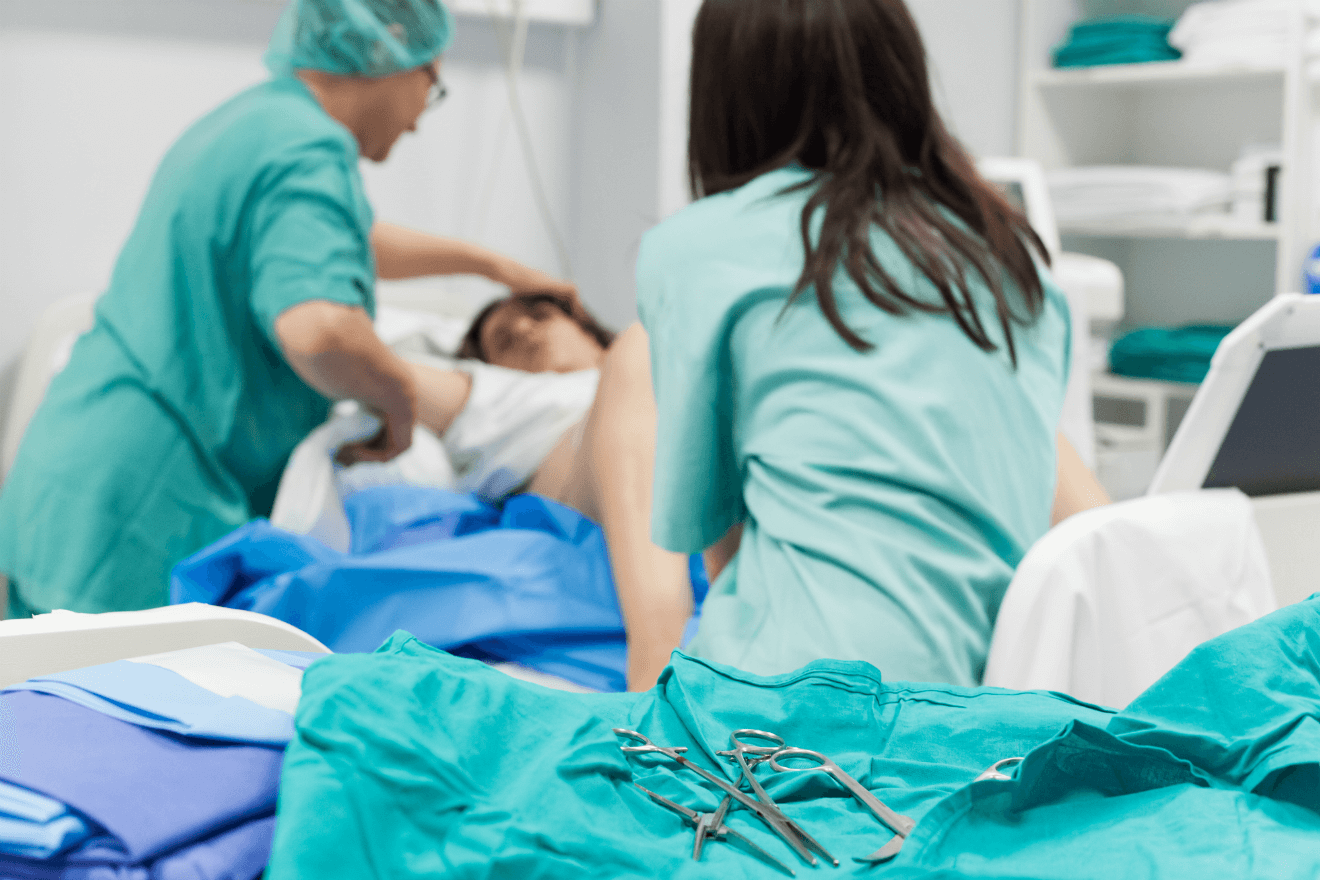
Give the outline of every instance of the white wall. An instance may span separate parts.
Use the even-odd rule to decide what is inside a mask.
[[[1019,0],[906,0],[925,40],[936,101],[954,134],[977,156],[1005,156],[1015,154],[1015,140],[1018,84]]]

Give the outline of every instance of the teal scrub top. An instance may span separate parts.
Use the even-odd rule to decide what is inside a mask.
[[[17,583],[17,598],[31,612],[60,608],[94,612],[152,607],[167,602],[169,571],[174,564],[250,519],[269,513],[284,464],[295,444],[326,417],[330,402],[291,371],[277,345],[273,322],[287,308],[307,300],[328,300],[374,311],[374,262],[369,240],[372,218],[358,170],[358,147],[351,133],[325,113],[301,81],[280,77],[236,96],[191,127],[164,157],[104,295],[97,301],[94,328],[78,340],[67,367],[56,376],[29,427],[0,499],[0,570]]]
[[[796,165],[762,175],[737,190],[701,199],[647,233],[638,260],[638,309],[649,336],[658,419],[652,538],[670,551],[698,552],[717,541],[737,522],[745,525],[738,554],[711,588],[691,653],[761,674],[784,673],[820,657],[871,661],[887,678],[960,684],[979,683],[997,608],[1023,552],[1048,529],[1056,474],[1056,437],[1069,357],[1069,318],[1064,295],[1046,279],[1044,310],[1032,326],[1015,328],[1016,368],[1011,362],[994,314],[991,290],[972,272],[967,278],[985,326],[1000,350],[986,354],[946,314],[889,314],[869,303],[841,271],[834,285],[843,320],[875,347],[862,354],[849,347],[825,319],[810,291],[786,305],[805,263],[799,221],[810,190],[784,191],[811,178]],[[911,294],[936,303],[938,292],[879,230],[871,241],[880,264]]]

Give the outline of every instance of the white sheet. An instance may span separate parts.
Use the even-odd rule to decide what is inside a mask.
[[[236,642],[229,642],[128,659],[128,662],[157,666],[174,672],[196,685],[224,697],[240,696],[267,708],[294,714],[300,697],[302,671],[267,657]]]
[[[1083,700],[1121,708],[1204,641],[1259,618],[1276,607],[1265,552],[1248,498],[1236,489],[1216,489],[1148,496],[1079,513],[1056,526],[1033,546],[1019,566],[999,610],[983,680],[986,685],[1018,689],[1044,689],[1065,692]]]
[[[349,548],[349,527],[342,500],[355,491],[380,485],[418,485],[474,493],[489,500],[499,500],[525,484],[563,435],[583,420],[594,399],[599,371],[533,374],[445,356],[460,340],[467,323],[425,314],[383,309],[377,319],[378,333],[403,357],[441,369],[458,369],[470,374],[473,381],[467,404],[441,439],[422,427],[415,429],[412,448],[389,463],[366,463],[344,468],[333,460],[342,445],[371,437],[380,429],[378,420],[351,403],[338,405],[331,419],[312,433],[295,449],[284,471],[270,519],[273,525],[294,533],[308,535],[343,553]]]

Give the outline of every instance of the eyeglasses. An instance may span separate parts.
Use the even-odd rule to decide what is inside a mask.
[[[447,95],[447,89],[434,66],[430,65],[425,65],[421,68],[432,82],[426,97],[426,108],[430,109],[440,103]]]

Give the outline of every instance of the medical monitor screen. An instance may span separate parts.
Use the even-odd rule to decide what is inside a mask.
[[[1009,202],[1013,206],[1025,215],[1029,214],[1023,187],[1019,181],[991,181],[999,191]]]
[[[1229,428],[1204,483],[1205,488],[1236,487],[1252,497],[1320,490],[1320,346],[1269,351],[1265,354]]]

